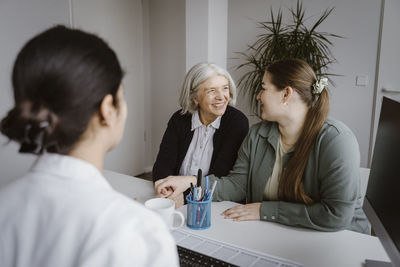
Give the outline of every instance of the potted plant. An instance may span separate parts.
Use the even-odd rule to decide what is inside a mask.
[[[302,59],[309,63],[319,77],[323,76],[328,78],[331,83],[333,83],[330,77],[336,75],[328,72],[328,65],[336,61],[331,52],[330,47],[334,45],[328,38],[334,37],[339,38],[343,38],[339,35],[323,32],[316,32],[317,28],[322,24],[335,8],[326,9],[318,19],[311,26],[307,27],[305,23],[308,18],[305,17],[305,11],[301,1],[297,1],[296,9],[288,8],[289,12],[291,13],[292,21],[287,24],[283,24],[282,20],[283,14],[280,8],[276,17],[271,6],[270,10],[271,20],[264,22],[258,22],[259,27],[266,31],[259,35],[257,41],[253,44],[248,46],[247,52],[239,52],[240,57],[244,58],[244,63],[240,64],[237,69],[245,68],[249,69],[239,80],[238,84],[242,94],[247,95],[252,111],[258,115],[256,96],[260,89],[264,72],[267,66],[275,61],[290,58],[297,58]]]

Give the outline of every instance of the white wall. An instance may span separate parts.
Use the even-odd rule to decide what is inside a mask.
[[[0,54],[0,118],[3,118],[12,107],[14,103],[11,84],[11,76],[12,66],[17,54],[25,42],[36,34],[55,24],[69,24],[68,0],[32,0],[26,1],[2,0],[0,3],[0,41],[1,45]],[[31,155],[23,155],[18,153],[19,146],[14,143],[7,144],[8,142],[7,138],[0,134],[0,185],[25,173],[32,163],[35,157]]]
[[[380,14],[380,1],[372,0],[303,0],[303,5],[306,9],[306,16],[318,17],[326,8],[337,7],[320,27],[318,31],[324,31],[341,35],[347,37],[343,39],[332,39],[334,46],[331,50],[339,63],[332,65],[331,72],[343,75],[344,76],[334,78],[337,87],[330,87],[331,97],[331,116],[342,121],[350,127],[355,134],[360,145],[361,159],[361,167],[367,167],[374,88],[375,71],[377,57]],[[234,52],[245,51],[248,45],[253,43],[261,32],[256,26],[256,21],[265,21],[270,19],[269,10],[271,5],[276,12],[281,6],[285,13],[285,8],[296,4],[296,1],[271,0],[267,1],[263,0],[229,0],[228,13],[228,68],[233,75],[235,80],[239,79],[243,72],[234,70],[242,61],[234,59],[236,56]],[[367,75],[370,83],[365,87],[359,87],[355,85],[356,77],[360,74]],[[239,98],[238,105],[242,110],[246,110],[247,104],[246,100]]]
[[[151,117],[152,149],[153,163],[158,152],[158,148],[170,117],[178,108],[178,93],[185,74],[185,66],[186,62],[185,51],[185,0],[171,0],[167,1],[161,0],[149,0],[150,58],[150,86],[145,89],[151,90],[151,100],[148,104],[151,108]]]
[[[145,159],[144,155],[145,147],[144,137],[145,127],[144,117],[145,111],[144,95],[143,46],[142,0],[73,0],[72,3],[73,26],[97,34],[107,41],[115,51],[122,66],[126,73],[123,81],[124,93],[128,108],[128,115],[125,127],[124,136],[119,145],[107,154],[105,161],[105,168],[111,170],[120,172],[131,175],[136,175],[144,172],[145,166]]]
[[[124,137],[119,145],[106,156],[105,168],[132,175],[140,174],[144,171],[146,162],[146,155],[151,153],[146,153],[144,138],[145,126],[144,77],[142,0],[136,0],[46,0],[1,0],[0,5],[0,41],[1,45],[0,54],[0,118],[3,118],[14,103],[12,95],[11,78],[11,69],[17,53],[25,42],[36,34],[50,27],[55,24],[74,25],[84,30],[96,33],[108,42],[116,52],[126,73],[124,80],[125,95],[128,106],[128,117]],[[0,134],[0,185],[25,173],[36,157],[32,155],[18,154],[19,146],[15,143],[6,144],[8,140]]]
[[[209,0],[209,17],[208,30],[209,34],[208,43],[208,61],[215,63],[223,68],[227,68],[227,42],[228,34],[227,30],[228,16],[228,0]]]
[[[186,40],[185,39],[186,46],[186,70],[188,70],[195,64],[199,62],[205,61],[208,57],[209,21],[209,1],[186,0],[185,18],[186,18],[185,24]]]
[[[228,0],[206,0],[201,1],[195,0],[186,0],[186,69],[187,71],[195,64],[206,61],[214,63],[226,69],[227,61],[227,32],[228,10]]]
[[[381,45],[377,75],[377,77],[375,81],[377,85],[375,103],[375,111],[373,115],[374,123],[373,132],[373,136],[371,136],[371,143],[374,143],[378,125],[382,101],[384,96],[400,102],[400,80],[399,69],[400,55],[399,51],[400,43],[400,33],[399,29],[400,21],[400,0],[384,0],[385,5],[383,9],[384,11],[381,35],[381,40],[380,45]],[[371,145],[370,150],[370,161],[372,158],[373,148]],[[390,91],[384,93],[383,88]]]
[[[151,99],[152,95],[151,90],[151,69],[150,54],[151,50],[150,45],[150,19],[149,0],[142,1],[143,9],[143,49],[143,54],[144,60],[143,64],[144,94],[144,115],[145,135],[144,133],[145,141],[145,165],[144,172],[151,172],[153,164],[153,153],[152,130],[152,112]]]

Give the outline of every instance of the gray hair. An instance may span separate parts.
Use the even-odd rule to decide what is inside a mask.
[[[236,86],[230,74],[224,69],[215,64],[211,63],[202,62],[195,65],[189,70],[185,77],[181,90],[180,94],[179,103],[182,108],[181,114],[191,113],[192,114],[198,109],[198,105],[194,101],[197,95],[199,85],[208,79],[216,75],[220,75],[225,77],[228,81],[229,85],[230,97],[229,105],[235,105],[237,93],[236,92]]]

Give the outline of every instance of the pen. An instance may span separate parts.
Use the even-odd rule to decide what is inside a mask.
[[[197,187],[194,187],[193,190],[193,196],[192,200],[194,201],[197,200],[197,196],[198,192]]]
[[[217,180],[215,180],[212,186],[212,189],[210,194],[209,199],[211,199],[215,189],[217,182]]]
[[[194,225],[196,224],[196,220],[198,220],[197,217],[199,216],[198,213],[197,206],[193,203],[188,205],[192,205],[193,209],[192,207],[192,224]],[[193,192],[194,192],[192,200],[195,201],[199,200],[198,199],[199,192],[198,191],[199,188],[198,187],[194,187]]]
[[[199,228],[201,226],[200,221],[200,213],[201,209],[199,205],[197,208],[197,213],[196,218],[197,222],[196,222]]]
[[[202,188],[200,187],[195,188],[197,189],[197,195],[195,200],[198,201],[200,201],[202,197]]]
[[[212,189],[209,195],[207,195],[205,200],[207,200],[211,199],[217,183],[217,180],[216,180],[213,182]],[[200,221],[200,228],[202,224],[203,225],[208,209],[206,208],[204,212]],[[211,203],[207,204],[210,205],[211,205]]]
[[[197,180],[197,186],[200,187],[201,187],[202,172],[202,170],[200,169],[198,169]]]
[[[208,211],[209,210],[207,206],[206,206],[203,211],[203,213],[202,218],[201,218],[199,227],[201,227],[203,224]],[[206,205],[211,205],[211,203],[210,203]]]

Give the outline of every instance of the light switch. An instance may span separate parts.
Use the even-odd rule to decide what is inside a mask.
[[[367,86],[368,84],[368,76],[366,75],[357,75],[356,78],[356,86]]]

